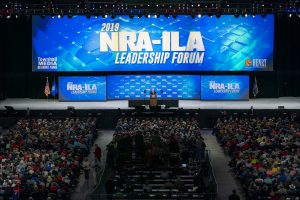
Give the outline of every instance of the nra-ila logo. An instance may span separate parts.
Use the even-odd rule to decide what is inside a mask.
[[[267,66],[267,59],[248,59],[245,61],[245,65],[248,67],[264,68],[268,67]]]

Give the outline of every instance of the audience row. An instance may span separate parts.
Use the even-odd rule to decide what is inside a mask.
[[[0,194],[5,199],[9,199],[13,196],[13,199],[53,199],[57,197],[61,199],[69,199],[71,190],[76,186],[80,172],[83,158],[87,155],[94,141],[97,136],[97,132],[95,128],[96,120],[93,118],[77,119],[66,118],[68,119],[28,119],[19,120],[15,126],[4,133],[0,135],[0,190]]]
[[[214,131],[220,143],[224,148],[232,157],[232,159],[229,164],[245,189],[246,193],[248,199],[269,199],[273,200],[286,199],[299,199],[300,183],[300,134],[299,124],[296,123],[293,114],[291,117],[285,116],[286,117],[270,118],[246,117],[242,118],[234,117],[226,117],[217,120]]]

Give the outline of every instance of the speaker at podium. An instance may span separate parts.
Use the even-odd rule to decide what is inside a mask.
[[[150,104],[148,104],[152,107],[156,107],[157,105],[157,96],[156,92],[154,88],[153,87],[150,93]]]

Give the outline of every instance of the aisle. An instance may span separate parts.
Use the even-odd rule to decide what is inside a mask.
[[[85,182],[84,173],[81,174],[79,178],[79,183],[77,187],[73,193],[72,194],[72,200],[84,200],[87,194],[90,194],[95,188],[94,186],[95,184],[93,179],[92,170],[90,171],[89,182]],[[101,130],[101,133],[96,140],[94,144],[96,144],[98,144],[102,150],[102,157],[101,164],[101,168],[103,168],[104,162],[102,162],[106,160],[106,145],[110,143],[112,140],[114,131],[112,130]],[[94,158],[94,154],[93,154],[95,146],[93,144],[93,147],[89,155],[89,157],[90,163]]]
[[[216,140],[216,137],[212,135],[212,130],[208,129],[209,130],[202,130],[201,132],[205,141],[205,145],[206,144],[209,151],[212,167],[213,168],[216,179],[216,181],[218,185],[218,192],[217,199],[222,200],[226,200],[230,194],[231,194],[233,189],[237,190],[237,192],[241,198],[241,200],[244,199],[243,193],[244,195],[244,193],[240,185],[235,179],[233,174],[228,166],[229,159],[230,159],[224,152],[222,148],[218,143]]]

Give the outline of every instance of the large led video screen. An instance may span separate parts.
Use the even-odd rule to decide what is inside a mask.
[[[106,77],[104,76],[61,76],[60,75],[58,84],[59,84],[58,90],[59,94],[59,100],[62,101],[105,101],[106,99]]]
[[[201,100],[248,100],[249,98],[249,76],[244,75],[224,76],[201,76]]]
[[[117,16],[113,18],[92,17],[88,19],[84,16],[74,16],[71,20],[67,17],[58,18],[33,16],[32,21],[32,70],[40,72],[72,72],[95,71],[269,71],[273,69],[274,15],[267,15],[264,19],[260,16],[235,18],[231,15],[224,15],[219,18],[206,16],[193,18],[189,15],[180,15],[175,18],[162,16],[158,18],[136,17],[132,19],[127,16]]]
[[[154,88],[157,94],[158,99],[200,99],[200,75],[113,75],[111,76],[107,76],[107,98],[111,100],[114,99],[149,99],[151,89]]]

